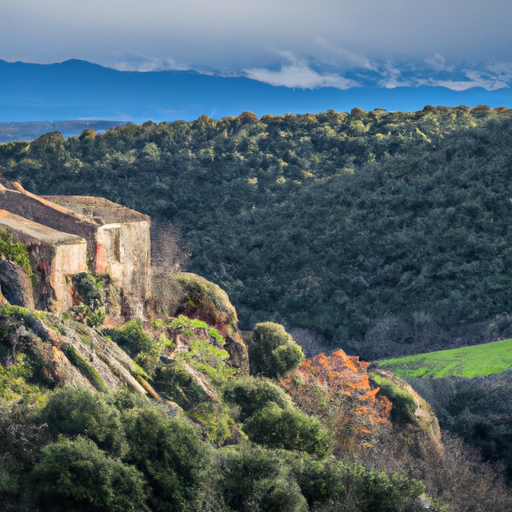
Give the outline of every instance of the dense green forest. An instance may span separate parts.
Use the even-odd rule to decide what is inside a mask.
[[[0,508],[10,511],[219,511],[415,512],[424,509],[458,512],[510,511],[511,494],[502,469],[512,476],[509,372],[476,379],[411,379],[439,416],[440,423],[482,451],[475,451],[439,429],[429,405],[399,379],[340,350],[308,360],[283,327],[307,329],[326,344],[371,359],[484,342],[512,336],[512,229],[512,115],[506,109],[428,107],[417,113],[376,111],[257,117],[250,113],[215,121],[203,115],[198,121],[122,126],[100,135],[91,130],[66,140],[56,131],[32,141],[0,144],[0,172],[38,194],[99,195],[151,215],[158,229],[153,298],[147,304],[152,322],[129,321],[122,326],[104,327],[110,294],[108,277],[84,272],[71,280],[79,304],[60,317],[9,305],[0,295]],[[0,234],[0,256],[30,271],[24,245],[7,233]],[[220,288],[190,273],[165,273],[178,267],[182,266],[223,286],[237,310]],[[228,344],[238,345],[238,357],[228,351]],[[237,326],[237,313],[249,354]]]
[[[86,194],[102,196],[170,222],[180,231],[189,269],[223,286],[236,306],[244,329],[269,319],[291,327],[303,327],[321,334],[332,344],[371,359],[497,339],[510,332],[512,301],[512,229],[512,117],[507,109],[427,107],[416,113],[353,110],[350,114],[331,111],[314,115],[256,116],[250,113],[216,121],[204,116],[195,121],[120,127],[99,135],[90,130],[64,141],[58,131],[41,137],[30,144],[21,142],[0,145],[0,165],[5,166],[4,176],[39,194]]]

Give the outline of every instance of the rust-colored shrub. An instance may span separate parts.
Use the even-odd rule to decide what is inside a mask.
[[[379,429],[390,424],[389,418],[392,405],[388,398],[378,395],[380,388],[371,386],[367,370],[369,363],[360,361],[357,356],[349,356],[341,349],[328,356],[323,353],[306,361],[286,379],[281,379],[281,383],[291,395],[294,402],[305,412],[322,420],[332,434],[334,451],[338,453],[345,453],[370,446]]]

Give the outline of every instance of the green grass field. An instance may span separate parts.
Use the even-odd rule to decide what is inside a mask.
[[[440,378],[453,376],[469,378],[501,372],[512,367],[512,339],[479,345],[416,355],[398,358],[376,361],[375,365],[386,369],[400,377]]]

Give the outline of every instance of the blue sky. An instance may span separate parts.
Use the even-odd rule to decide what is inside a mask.
[[[512,3],[508,0],[289,0],[68,0],[45,2],[33,0],[3,0],[0,4],[0,60],[51,63],[73,58],[86,60],[122,70],[194,69],[204,73],[245,76],[276,85],[304,88],[333,87],[344,89],[372,84],[387,87],[426,85],[440,85],[457,91],[478,86],[491,90],[509,87],[512,82]]]

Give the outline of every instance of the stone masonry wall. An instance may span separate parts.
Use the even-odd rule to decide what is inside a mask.
[[[86,241],[89,248],[87,262],[90,268],[94,268],[94,255],[96,251],[96,235],[97,227],[94,222],[90,222],[85,218],[81,218],[71,211],[56,205],[52,205],[38,197],[26,192],[22,192],[6,189],[0,186],[0,209],[5,210],[61,232],[70,233],[83,237]]]
[[[145,303],[151,293],[150,260],[151,241],[150,236],[150,217],[102,198],[83,196],[51,196],[39,197],[24,190],[21,185],[0,180],[0,208],[62,232],[83,237],[87,244],[87,269],[100,273],[108,273],[122,291],[122,313],[127,316],[142,317]],[[52,293],[64,296],[65,285],[60,281],[51,283],[46,277],[51,270],[55,276],[60,275],[56,267],[69,268],[74,258],[82,258],[81,249],[62,248],[58,245],[52,249],[43,246],[33,249],[34,254],[39,251],[41,263],[38,271],[42,277],[39,291],[43,301],[56,301],[58,310],[68,305]],[[86,270],[79,265],[77,269],[74,273]]]
[[[67,276],[86,271],[87,267],[86,261],[87,245],[85,239],[74,235],[57,231],[4,210],[0,210],[0,228],[9,230],[25,244],[34,275],[32,284],[35,306],[39,309],[49,309],[60,313],[72,306],[71,288]]]

